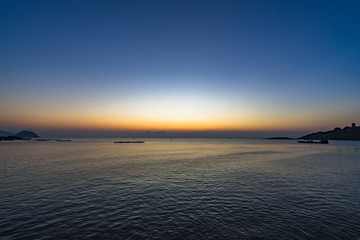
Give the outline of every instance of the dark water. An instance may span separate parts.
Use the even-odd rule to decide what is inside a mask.
[[[148,138],[145,144],[114,144],[112,139],[78,139],[71,142],[0,142],[0,239],[7,239],[360,239],[360,142],[333,141],[328,145],[299,144],[295,141],[194,139],[157,140]]]

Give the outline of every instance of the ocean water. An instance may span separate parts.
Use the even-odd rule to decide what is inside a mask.
[[[113,144],[114,139],[73,139],[73,142],[0,142],[0,239],[356,239],[360,239],[360,142],[344,141],[331,141],[329,145],[313,144],[302,144],[289,140],[190,139],[145,139],[145,144]]]

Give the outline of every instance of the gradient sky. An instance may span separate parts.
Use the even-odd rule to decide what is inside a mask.
[[[308,132],[346,126],[353,122],[360,123],[360,1],[174,1],[147,0],[143,1],[47,1],[8,1],[0,2],[0,130],[11,130],[32,129],[44,135],[55,135],[64,132],[103,136],[111,132],[182,131],[232,132],[238,134],[242,132]]]

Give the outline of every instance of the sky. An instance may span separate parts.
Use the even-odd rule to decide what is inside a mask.
[[[24,129],[31,129],[44,136],[166,136],[171,136],[221,136],[242,137],[280,135],[292,136],[349,125],[353,122],[360,124],[360,1],[264,1],[260,0],[244,1],[164,1],[160,0],[106,1],[93,1],[43,0],[23,1],[1,0],[0,7],[0,130],[17,131]]]

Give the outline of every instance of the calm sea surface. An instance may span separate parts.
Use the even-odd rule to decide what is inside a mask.
[[[145,144],[113,144],[114,139],[73,139],[73,142],[0,142],[0,239],[355,239],[360,240],[360,142],[344,141],[331,141],[329,145],[300,144],[295,141],[216,139],[145,139]]]

